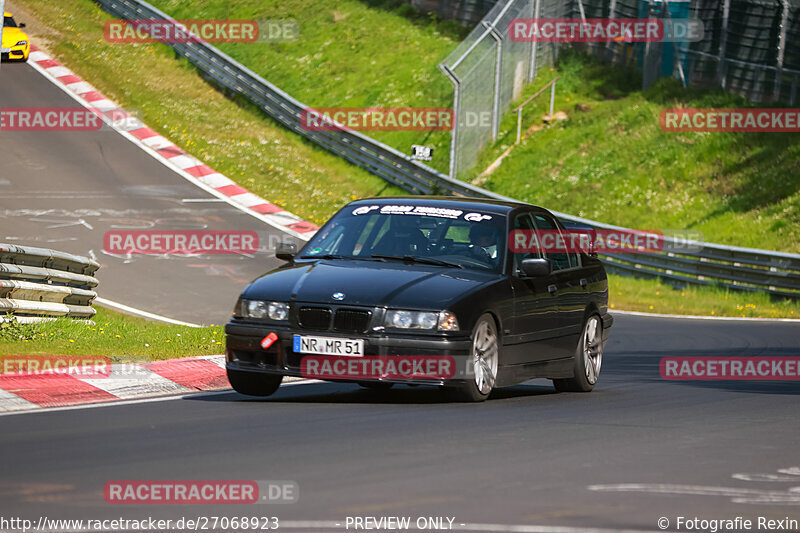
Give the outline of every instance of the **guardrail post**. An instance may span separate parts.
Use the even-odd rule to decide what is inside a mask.
[[[552,84],[551,86],[550,105],[550,116],[552,122],[554,115],[554,107],[555,91],[557,79],[555,79]]]

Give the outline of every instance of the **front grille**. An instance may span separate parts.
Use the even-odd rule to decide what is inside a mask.
[[[301,307],[299,311],[298,321],[298,325],[305,329],[326,330],[330,329],[332,313],[330,309],[322,307]]]
[[[340,332],[361,333],[366,332],[369,325],[370,317],[370,312],[362,310],[338,309],[334,317],[334,330]]]

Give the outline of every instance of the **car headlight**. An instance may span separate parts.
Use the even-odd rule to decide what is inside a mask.
[[[289,305],[285,303],[277,302],[269,302],[267,306],[267,312],[268,316],[271,320],[282,321],[287,320],[289,311]]]
[[[257,300],[250,300],[242,299],[237,307],[236,314],[246,318],[254,318],[261,319],[268,318],[275,321],[283,321],[287,320],[289,311],[289,305],[281,302],[272,302]]]
[[[437,329],[440,331],[458,331],[458,324],[454,315],[448,311],[444,311],[439,313],[433,312],[422,312],[399,310],[389,310],[386,315],[385,326],[400,329],[423,329],[428,330]]]
[[[17,42],[15,46],[24,46],[28,44],[28,42],[24,40]]]
[[[459,325],[456,317],[454,313],[447,311],[443,311],[438,314],[438,325],[437,329],[440,331],[459,331]]]

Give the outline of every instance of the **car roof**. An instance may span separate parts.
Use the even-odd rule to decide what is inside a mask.
[[[489,199],[448,196],[431,196],[414,195],[410,196],[374,197],[354,201],[347,205],[388,205],[400,203],[411,205],[434,206],[456,209],[471,210],[480,210],[493,213],[506,214],[517,208],[525,207],[542,209],[527,203]]]

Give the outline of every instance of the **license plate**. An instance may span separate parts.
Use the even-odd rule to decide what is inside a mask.
[[[10,48],[0,48],[0,53],[8,53],[10,52]]]
[[[293,349],[295,353],[302,353],[322,355],[330,355],[360,357],[364,355],[364,341],[341,338],[295,335],[293,337]]]

